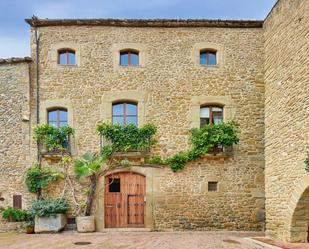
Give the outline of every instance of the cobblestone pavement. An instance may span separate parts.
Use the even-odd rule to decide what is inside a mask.
[[[0,234],[0,249],[75,249],[79,248],[81,249],[85,248],[90,249],[94,248],[107,249],[219,249],[224,248],[231,249],[261,249],[261,247],[244,238],[251,237],[264,236],[260,233],[238,232],[113,232],[101,233],[81,234],[74,232],[65,232],[60,234],[36,234],[32,235],[22,234],[11,234],[13,233]],[[75,242],[89,242],[92,244],[82,245],[76,245]]]

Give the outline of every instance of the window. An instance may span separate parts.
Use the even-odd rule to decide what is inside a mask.
[[[200,53],[200,65],[216,65],[217,63],[216,55],[216,51],[214,50],[201,50]]]
[[[50,124],[54,125],[58,127],[66,125],[68,125],[68,119],[67,110],[65,109],[53,109],[48,111],[48,124]]]
[[[109,178],[109,192],[120,192],[120,178]]]
[[[127,124],[135,124],[137,127],[137,122],[138,118],[137,113],[137,105],[136,103],[128,102],[124,102],[120,103],[117,103],[113,104],[112,109],[112,120],[113,124],[119,123],[120,124],[124,126]]]
[[[120,52],[120,65],[123,66],[138,66],[139,64],[139,53],[137,51],[133,51],[129,50],[131,51],[124,51]]]
[[[217,106],[205,106],[200,108],[200,124],[201,128],[203,125],[209,124],[211,126],[214,124],[219,124],[223,122],[223,107]]]
[[[208,192],[214,192],[218,191],[218,182],[208,182]]]
[[[67,49],[63,50],[59,50],[58,53],[58,64],[63,65],[74,65],[76,64],[75,55],[75,51],[70,49]]]

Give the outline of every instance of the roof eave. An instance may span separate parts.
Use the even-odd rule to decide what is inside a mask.
[[[263,28],[263,20],[223,20],[219,19],[215,20],[203,19],[41,19],[33,18],[24,20],[32,27],[60,26],[104,26],[127,27],[164,27],[168,28],[187,27],[209,27],[232,28]]]

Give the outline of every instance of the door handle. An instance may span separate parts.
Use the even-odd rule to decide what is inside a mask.
[[[106,208],[112,208],[114,206],[111,204],[106,204]]]

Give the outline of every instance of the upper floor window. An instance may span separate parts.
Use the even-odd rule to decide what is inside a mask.
[[[68,116],[67,111],[68,110],[59,108],[60,109],[53,109],[48,111],[48,124],[54,125],[58,127],[66,125],[68,125]]]
[[[219,124],[223,122],[223,107],[217,106],[205,106],[200,108],[200,124],[201,128],[202,126],[207,124],[211,126],[214,124]]]
[[[123,66],[138,66],[139,64],[139,52],[131,50],[128,50],[120,52],[120,65]]]
[[[117,103],[113,104],[112,109],[112,120],[113,124],[118,123],[124,126],[128,124],[134,124],[137,126],[138,117],[137,114],[137,105],[136,103],[128,102],[120,102],[122,103]]]
[[[216,56],[217,52],[214,50],[207,49],[205,50],[201,50],[200,53],[200,64],[203,65],[215,65],[217,64],[217,60]]]
[[[75,65],[76,63],[75,55],[75,51],[71,49],[63,49],[58,51],[58,64],[63,65]]]

